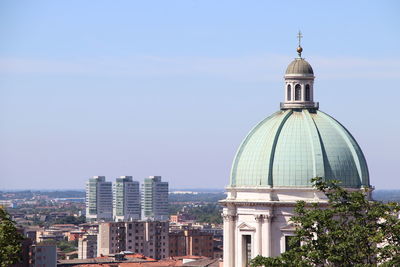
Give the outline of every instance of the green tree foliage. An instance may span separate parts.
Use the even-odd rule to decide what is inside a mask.
[[[222,219],[221,215],[222,211],[222,207],[218,204],[214,203],[207,203],[205,204],[197,205],[193,206],[189,206],[182,204],[170,204],[169,209],[169,214],[171,215],[176,214],[181,211],[184,206],[185,208],[185,213],[194,217],[194,218],[197,222],[221,224],[222,223]]]
[[[296,226],[296,236],[290,240],[292,249],[275,258],[266,258],[259,255],[251,261],[251,266],[338,266],[342,267],[353,266],[376,266],[380,264],[384,266],[400,266],[400,222],[398,215],[400,208],[399,204],[395,203],[386,204],[368,200],[364,191],[348,191],[339,186],[337,181],[324,182],[321,178],[313,178],[315,188],[325,193],[328,199],[328,204],[324,207],[316,203],[307,203],[303,201],[298,201],[295,210],[295,215],[290,219]]]
[[[206,204],[208,205],[204,205],[197,207],[193,207],[191,210],[191,215],[193,215],[196,219],[196,221],[206,223],[210,223],[221,224],[222,222],[222,216],[221,218],[222,209],[220,205],[216,204]]]
[[[169,204],[169,215],[174,215],[178,213],[185,205],[183,204]]]
[[[71,224],[78,225],[86,222],[86,220],[85,216],[76,217],[74,216],[65,216],[67,217],[60,218],[54,221],[54,224]]]
[[[57,242],[57,247],[63,252],[68,253],[74,251],[76,251],[78,249],[77,246],[77,241],[61,241]]]
[[[17,230],[14,223],[11,219],[9,214],[4,209],[0,207],[0,266],[5,267],[16,263],[20,261],[20,259],[22,248],[22,243],[23,238],[21,234]]]

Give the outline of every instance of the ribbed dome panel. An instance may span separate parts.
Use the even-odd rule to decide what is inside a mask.
[[[302,58],[297,58],[291,62],[287,68],[286,71],[285,75],[309,75],[313,76],[314,74],[313,70],[311,66],[307,61]]]
[[[364,156],[356,141],[344,127],[331,117],[320,111],[309,112],[306,108],[298,111],[294,110],[279,111],[261,122],[250,132],[241,145],[234,160],[231,175],[231,186],[264,186],[287,187],[311,187],[310,179],[317,176],[327,179],[337,179],[346,187],[358,188],[362,186],[369,187],[369,177],[367,164]]]

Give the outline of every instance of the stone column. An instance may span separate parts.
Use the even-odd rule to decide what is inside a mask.
[[[271,222],[271,216],[267,215],[264,215],[263,226],[263,256],[267,257],[271,257],[272,255],[272,241]]]
[[[256,228],[254,244],[255,251],[254,252],[254,256],[261,255],[263,254],[262,249],[263,245],[262,244],[262,229],[263,215],[255,215],[255,219],[257,223],[256,226]]]
[[[223,230],[224,234],[223,239],[224,252],[223,255],[224,263],[224,267],[235,267],[235,261],[236,257],[235,252],[235,232],[236,216],[228,214],[223,214],[224,226]]]
[[[268,257],[272,257],[272,235],[271,226],[272,218],[271,216],[267,216],[267,233],[268,237],[267,242],[267,252]]]
[[[314,94],[313,81],[311,81],[310,84],[310,99],[313,103],[314,99]]]
[[[294,101],[295,99],[295,87],[296,83],[294,82],[292,82],[291,85],[292,86],[291,93],[291,101]]]

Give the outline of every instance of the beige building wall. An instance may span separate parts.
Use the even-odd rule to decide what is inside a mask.
[[[97,256],[97,235],[94,235],[86,234],[84,235],[78,239],[78,259],[86,259],[93,258]]]
[[[124,251],[129,251],[156,259],[164,259],[169,257],[169,222],[165,221],[132,221],[128,222],[101,223],[99,226],[98,243],[98,249],[97,256],[106,255],[118,253]]]
[[[112,222],[108,223],[99,223],[99,230],[97,240],[97,256],[115,254],[126,250],[126,228],[124,222]]]

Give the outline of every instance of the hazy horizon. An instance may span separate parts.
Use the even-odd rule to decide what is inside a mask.
[[[397,83],[400,77],[399,35],[400,21],[399,17],[400,1],[342,1],[326,2],[308,1],[294,2],[178,1],[39,1],[0,1],[0,33],[3,38],[0,46],[0,190],[11,188],[69,188],[82,189],[91,176],[104,175],[109,182],[122,175],[130,175],[139,182],[149,175],[160,175],[174,188],[223,188],[228,185],[231,165],[237,149],[248,132],[260,121],[278,110],[284,95],[283,78],[286,67],[296,55],[298,29],[303,32],[303,55],[312,66],[315,74],[315,98],[322,110],[335,118],[351,132],[364,152],[369,168],[371,185],[379,189],[400,188],[398,167],[400,163],[400,123],[396,101],[400,96]]]
[[[20,192],[24,191],[41,192],[59,192],[70,191],[81,192],[85,192],[85,189],[67,189],[69,188],[63,189],[31,189],[27,188],[29,189],[0,189],[0,192]],[[169,192],[176,191],[186,191],[190,192],[190,191],[203,193],[208,192],[225,192],[225,188],[169,188]],[[400,193],[400,188],[398,189],[374,189],[373,193],[374,192],[379,191],[399,191]]]

